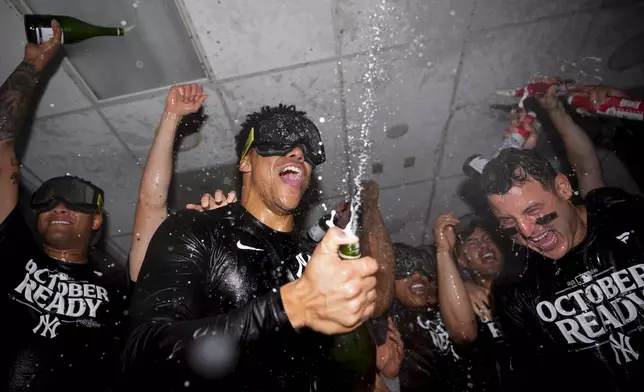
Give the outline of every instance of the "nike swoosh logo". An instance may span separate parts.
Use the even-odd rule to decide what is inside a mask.
[[[245,250],[263,251],[265,251],[262,249],[254,248],[249,246],[243,245],[238,239],[237,245],[238,249]]]

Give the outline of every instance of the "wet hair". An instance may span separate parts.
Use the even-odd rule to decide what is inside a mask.
[[[406,244],[397,242],[393,244],[393,246],[395,257],[395,270],[396,276],[403,275],[408,272],[419,271],[423,270],[431,274],[435,274],[436,270],[436,257],[432,247],[419,248]]]
[[[475,214],[469,213],[458,218],[460,222],[455,228],[456,240],[456,245],[454,251],[457,257],[461,254],[464,245],[467,240],[474,232],[477,228],[481,228],[491,234],[492,233],[490,225],[481,218]]]
[[[237,158],[240,159],[242,154],[251,129],[256,128],[262,123],[270,120],[277,116],[282,117],[290,117],[297,121],[303,121],[310,122],[304,111],[298,111],[294,105],[284,105],[280,103],[278,106],[263,106],[260,111],[251,113],[247,115],[246,119],[242,124],[241,129],[235,138]]]
[[[501,151],[499,155],[487,163],[479,180],[480,185],[484,192],[488,195],[492,194],[501,195],[507,194],[512,187],[523,185],[531,179],[538,181],[546,190],[551,191],[555,190],[555,179],[558,174],[548,161],[531,150],[524,150],[509,148]]]

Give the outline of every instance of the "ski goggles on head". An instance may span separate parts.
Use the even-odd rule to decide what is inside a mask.
[[[101,213],[104,200],[104,194],[102,190],[94,185],[80,178],[68,176],[51,178],[41,185],[34,193],[31,200],[31,207],[39,213],[51,210],[61,203],[71,210],[79,212],[88,213],[96,212]]]
[[[434,280],[434,275],[430,270],[434,263],[432,259],[433,257],[429,252],[405,245],[403,246],[396,244],[394,245],[395,261],[395,280],[405,279],[417,272],[421,275],[426,277],[430,280]]]
[[[314,167],[325,162],[325,152],[319,131],[315,125],[309,120],[283,115],[275,115],[269,119],[260,123],[258,126],[251,128],[248,138],[241,156],[240,161],[248,155],[251,147],[254,147],[258,154],[262,156],[284,156],[297,147],[301,148],[304,154],[304,159]]]

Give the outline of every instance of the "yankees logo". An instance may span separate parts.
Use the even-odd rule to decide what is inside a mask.
[[[33,330],[34,333],[39,333],[40,330],[40,336],[46,337],[53,338],[57,336],[57,332],[56,331],[61,322],[54,315],[53,319],[49,314],[40,315],[40,319],[39,323]]]
[[[612,348],[615,354],[617,364],[622,364],[621,358],[624,358],[624,363],[628,363],[639,358],[639,354],[633,348],[630,343],[630,337],[625,335],[621,333],[617,333],[617,339],[614,334],[610,336],[609,341]]]

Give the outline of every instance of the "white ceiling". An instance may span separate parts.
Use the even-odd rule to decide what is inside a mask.
[[[610,73],[605,64],[612,50],[642,29],[643,7],[635,0],[521,0],[220,0],[176,0],[177,10],[188,26],[173,26],[177,32],[193,32],[191,49],[202,61],[208,99],[205,109],[208,118],[199,147],[179,154],[176,169],[180,174],[234,163],[233,138],[246,114],[266,104],[289,103],[307,111],[322,131],[328,158],[320,173],[320,201],[313,203],[309,221],[316,220],[324,205],[331,208],[345,192],[347,134],[356,137],[362,118],[359,109],[370,24],[376,4],[386,4],[387,14],[379,20],[389,27],[382,32],[384,49],[377,62],[388,79],[376,85],[376,102],[380,109],[371,133],[374,147],[372,161],[383,164],[383,173],[373,176],[381,185],[381,209],[393,232],[392,239],[413,244],[430,241],[432,222],[439,213],[453,209],[458,215],[469,210],[458,194],[463,159],[475,153],[490,155],[499,144],[506,121],[503,114],[488,109],[490,103],[511,103],[493,95],[495,89],[519,86],[535,75],[561,75],[585,82],[603,80],[626,88],[644,81],[642,68],[619,74]],[[134,209],[142,167],[168,90],[164,87],[104,100],[97,98],[72,62],[65,61],[52,78],[40,102],[22,161],[24,175],[33,187],[52,176],[68,173],[88,178],[105,189],[109,219],[106,242],[111,253],[123,260],[130,246]],[[24,2],[4,0],[0,4],[0,78],[5,79],[20,60],[25,40],[21,12]],[[125,68],[117,72],[101,63],[94,65],[110,84],[124,83],[135,76]],[[183,196],[197,200],[209,177],[204,173],[203,185],[178,184]],[[398,139],[387,139],[384,129],[396,124],[408,124],[409,132]],[[156,0],[131,0],[140,16],[152,11]],[[99,13],[85,18],[97,24],[114,24]],[[102,54],[99,40],[85,44],[97,57]],[[415,166],[403,168],[404,160],[415,156]],[[104,48],[115,53],[115,41]],[[163,42],[154,42],[157,51],[164,47]],[[131,62],[131,51],[123,55]]]

